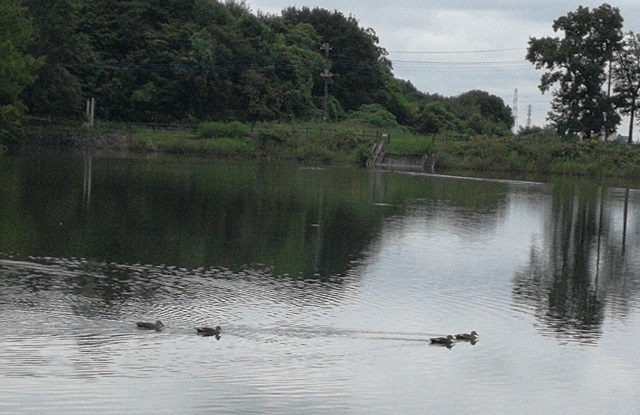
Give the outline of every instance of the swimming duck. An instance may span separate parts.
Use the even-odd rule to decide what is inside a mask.
[[[430,338],[431,343],[437,344],[441,344],[449,346],[456,342],[454,340],[453,335],[449,335],[445,337],[440,337]]]
[[[455,337],[456,339],[461,340],[474,341],[476,340],[478,335],[476,331],[473,331],[470,333],[456,334]]]
[[[216,328],[204,327],[197,327],[196,330],[198,334],[205,336],[214,336],[219,337],[219,336],[221,332],[221,327],[219,326],[214,327]]]
[[[162,330],[163,327],[164,329],[164,324],[159,320],[158,319],[155,323],[145,322],[137,322],[136,324],[138,328],[148,329],[152,329],[158,331]]]

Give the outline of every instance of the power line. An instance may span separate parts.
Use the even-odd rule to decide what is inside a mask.
[[[502,48],[500,49],[496,49],[474,50],[462,50],[454,51],[456,50],[446,51],[387,51],[388,53],[409,54],[457,54],[480,53],[490,53],[494,52],[515,51],[519,50],[520,51],[526,51],[526,48]]]
[[[285,62],[264,62],[258,63],[240,62],[206,65],[194,63],[145,63],[121,61],[115,61],[69,65],[78,67],[120,70],[137,70],[147,72],[182,72],[201,73],[206,72],[229,73],[236,73],[249,70],[260,71],[286,71],[298,68],[318,68],[318,62],[311,61]],[[523,60],[468,61],[470,60],[454,61],[393,60],[389,60],[395,70],[426,71],[453,71],[457,72],[474,71],[529,71],[533,69],[529,63]],[[346,59],[337,59],[332,62],[335,68],[368,69],[385,64],[382,62],[362,61]]]
[[[489,64],[514,64],[516,63],[521,64],[527,62],[523,60],[499,61],[413,61],[395,60],[391,60],[392,62],[403,63],[433,64],[449,64],[458,65]]]

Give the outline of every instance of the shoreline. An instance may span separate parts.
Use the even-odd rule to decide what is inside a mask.
[[[70,131],[48,128],[32,132],[10,152],[15,154],[38,149],[79,150],[88,148],[102,152],[149,154],[168,154],[243,160],[274,160],[293,161],[309,164],[349,164],[374,167],[379,169],[431,173],[444,173],[454,171],[476,172],[481,175],[493,174],[506,175],[559,175],[600,179],[605,178],[631,180],[640,178],[640,146],[591,140],[582,142],[560,137],[492,137],[486,136],[464,137],[439,136],[423,137],[397,133],[383,147],[388,156],[386,164],[376,165],[372,147],[383,143],[373,137],[366,138],[356,131],[363,126],[333,125],[333,133],[322,135],[300,135],[300,126],[294,125],[278,124],[268,127],[267,133],[255,133],[239,137],[203,137],[197,133],[182,131],[152,131],[141,129],[118,129],[91,131],[75,129]],[[410,152],[402,151],[413,148]]]

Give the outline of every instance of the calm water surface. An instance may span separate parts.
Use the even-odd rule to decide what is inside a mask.
[[[382,172],[336,167],[317,169],[297,166],[186,159],[43,157],[0,158],[0,414],[126,414],[225,413],[328,414],[461,412],[479,414],[636,414],[640,412],[640,236],[640,191],[596,183],[495,181]],[[476,344],[461,342],[449,349],[429,344],[429,337],[473,331],[481,334]],[[196,336],[194,326],[220,324],[224,330],[221,338]],[[161,332],[138,330],[134,322],[162,320],[167,327]]]

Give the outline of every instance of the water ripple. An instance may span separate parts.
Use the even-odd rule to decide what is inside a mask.
[[[478,280],[463,287],[436,273],[417,272],[409,268],[393,273],[372,269],[366,262],[354,263],[353,268],[338,280],[302,279],[274,275],[267,267],[247,267],[235,270],[210,267],[190,269],[157,265],[101,263],[80,258],[0,259],[0,367],[5,381],[0,394],[14,396],[11,403],[0,406],[1,413],[94,413],[97,405],[106,405],[102,413],[179,413],[184,411],[208,413],[296,413],[302,408],[311,413],[349,412],[352,407],[368,412],[413,412],[413,398],[428,388],[433,396],[449,396],[451,390],[463,389],[466,398],[474,401],[484,414],[495,408],[487,403],[502,400],[506,412],[516,412],[519,404],[505,399],[504,389],[532,404],[541,400],[552,387],[559,390],[573,384],[561,370],[548,373],[545,368],[558,366],[570,371],[569,354],[557,357],[558,342],[570,352],[576,350],[547,325],[536,325],[539,310],[513,301],[509,295],[496,296],[504,287],[497,282]],[[451,350],[430,346],[429,337],[474,330],[481,333],[477,345],[459,341]],[[546,386],[531,386],[524,395],[512,381],[526,371]],[[219,325],[223,328],[221,338],[196,336],[194,326]],[[167,327],[160,332],[137,329],[135,321],[161,319]],[[612,362],[622,373],[614,379],[634,382],[638,377],[629,370],[633,362]],[[392,389],[406,404],[393,405],[383,395],[390,385],[403,385]],[[139,403],[139,396],[154,396],[152,402]],[[535,360],[534,366],[521,358],[525,353]],[[584,333],[587,345],[593,333]],[[452,403],[448,410],[461,409]]]

